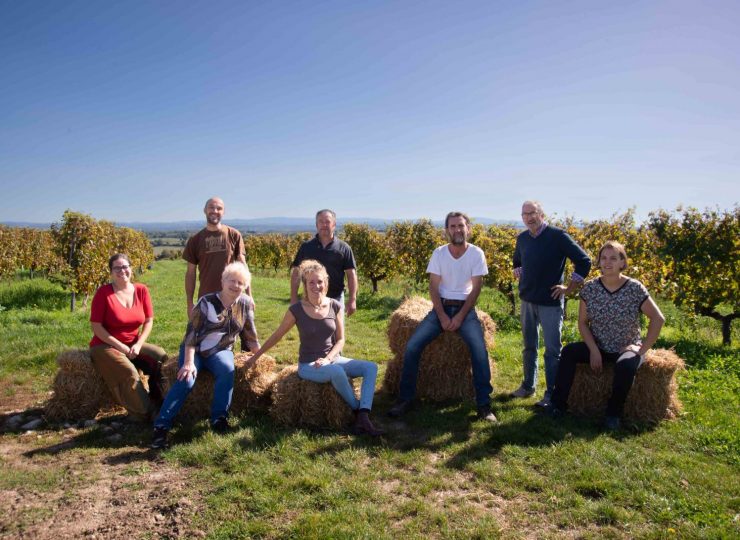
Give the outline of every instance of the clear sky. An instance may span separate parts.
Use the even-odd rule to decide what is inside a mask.
[[[736,1],[360,1],[99,1],[0,0],[0,221],[58,221],[66,208],[117,221],[164,221],[201,218],[204,200],[214,193],[226,200],[227,217],[310,216],[317,208],[332,207],[342,216],[394,219],[441,218],[451,209],[496,219],[518,219],[522,200],[537,197],[548,212],[595,220],[636,206],[639,218],[656,208],[674,209],[677,204],[730,208],[740,200],[740,3]]]

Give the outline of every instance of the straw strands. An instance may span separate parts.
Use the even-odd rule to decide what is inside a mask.
[[[94,418],[101,412],[109,413],[116,412],[124,413],[125,409],[116,403],[102,377],[95,368],[91,360],[89,349],[72,349],[61,352],[56,359],[59,368],[53,382],[53,394],[45,407],[45,413],[47,420],[54,421],[84,419]],[[140,376],[145,385],[148,377],[140,372]]]
[[[444,332],[427,346],[422,353],[417,385],[417,397],[437,401],[453,399],[473,400],[475,394],[472,382],[472,371],[470,365],[470,354],[467,346],[458,333]],[[392,315],[388,328],[389,345],[395,356],[387,363],[384,380],[384,390],[394,395],[398,393],[403,363],[403,355],[408,341],[417,327],[432,309],[432,302],[420,297],[413,297],[404,301]],[[487,348],[493,348],[496,328],[494,321],[483,311],[476,309],[476,313],[481,323]],[[489,365],[493,377],[495,365],[489,354]]]
[[[656,423],[662,420],[675,418],[682,408],[677,392],[676,372],[685,368],[684,362],[673,350],[655,349],[648,352],[642,365],[638,370],[632,387],[625,402],[624,417],[648,423]],[[597,416],[603,414],[612,390],[614,364],[605,363],[601,374],[594,373],[588,364],[578,365],[572,389],[569,396],[568,407],[573,413],[590,416]]]
[[[353,421],[353,411],[336,391],[330,383],[317,383],[300,379],[297,372],[297,366],[290,366],[283,369],[278,375],[273,388],[272,397],[273,403],[269,411],[272,418],[282,424],[290,426],[303,426],[323,428],[344,429]]]

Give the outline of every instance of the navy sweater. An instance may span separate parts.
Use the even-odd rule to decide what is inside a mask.
[[[565,231],[548,225],[535,239],[526,229],[517,238],[513,261],[514,268],[522,267],[522,275],[519,280],[519,293],[522,300],[539,305],[556,306],[560,304],[560,300],[551,298],[551,287],[562,283],[565,266],[566,258],[572,261],[575,267],[575,272],[585,279],[591,268],[591,260],[585,252]]]

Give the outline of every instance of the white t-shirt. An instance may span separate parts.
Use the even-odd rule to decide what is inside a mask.
[[[441,298],[455,300],[465,300],[472,290],[472,276],[483,276],[489,274],[484,253],[481,249],[469,243],[466,251],[460,258],[456,259],[450,254],[448,244],[434,250],[426,271],[441,277],[439,292]]]

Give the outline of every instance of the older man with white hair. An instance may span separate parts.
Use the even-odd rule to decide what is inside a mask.
[[[578,289],[590,271],[591,261],[588,255],[564,230],[551,226],[546,221],[540,202],[528,200],[522,206],[522,220],[527,229],[518,235],[513,260],[514,273],[519,281],[519,294],[521,301],[521,323],[523,338],[523,380],[519,388],[510,394],[516,398],[532,397],[536,390],[539,329],[541,325],[544,336],[545,352],[544,356],[546,385],[544,397],[535,404],[543,407],[549,405],[556,377],[562,347],[561,336],[563,319],[564,297]],[[567,287],[563,282],[566,259],[572,260],[575,268]]]

